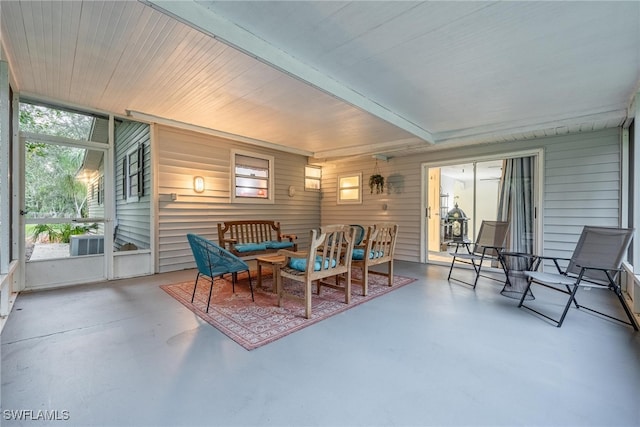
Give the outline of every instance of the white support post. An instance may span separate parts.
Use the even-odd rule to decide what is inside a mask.
[[[0,61],[0,274],[7,274],[9,269],[10,255],[10,232],[11,228],[10,215],[11,200],[10,195],[10,175],[9,166],[11,138],[10,129],[10,107],[9,72],[8,63],[4,61]]]
[[[633,217],[633,224],[636,230],[632,245],[633,249],[633,258],[631,261],[634,267],[634,272],[640,268],[640,238],[637,237],[640,230],[640,168],[640,92],[638,92],[635,97],[634,107],[632,111],[635,115],[633,126],[634,130],[633,155],[633,183],[632,187],[634,192],[633,199],[632,213]]]

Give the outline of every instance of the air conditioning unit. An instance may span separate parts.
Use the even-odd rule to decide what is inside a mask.
[[[100,254],[104,253],[104,235],[88,235],[81,235],[71,236],[70,241],[70,255],[73,256],[89,255],[94,254]]]

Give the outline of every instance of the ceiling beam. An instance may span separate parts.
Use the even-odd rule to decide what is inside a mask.
[[[626,111],[622,109],[606,109],[608,110],[591,111],[572,114],[568,114],[564,116],[542,117],[534,122],[530,119],[505,123],[481,126],[474,127],[443,132],[435,134],[437,144],[456,142],[462,142],[468,140],[475,141],[483,137],[495,140],[512,135],[543,130],[558,128],[566,128],[587,123],[592,123],[596,121],[619,120],[623,120],[626,115]]]
[[[287,53],[200,4],[192,0],[182,1],[139,0],[143,3],[193,28],[243,52],[254,58],[326,93],[377,117],[406,131],[433,145],[434,139],[430,132],[356,91],[350,88],[312,67],[301,62]]]

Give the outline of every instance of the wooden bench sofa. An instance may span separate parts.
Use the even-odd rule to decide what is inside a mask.
[[[251,259],[257,256],[276,252],[280,249],[286,249],[297,251],[296,235],[290,234],[282,234],[279,222],[267,220],[242,220],[238,221],[227,221],[217,224],[218,232],[219,245],[239,257],[245,259]]]

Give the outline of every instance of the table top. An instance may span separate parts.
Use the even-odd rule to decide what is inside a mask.
[[[265,256],[260,256],[256,257],[257,261],[269,263],[274,264],[280,264],[285,262],[285,256],[283,255],[263,255]]]

